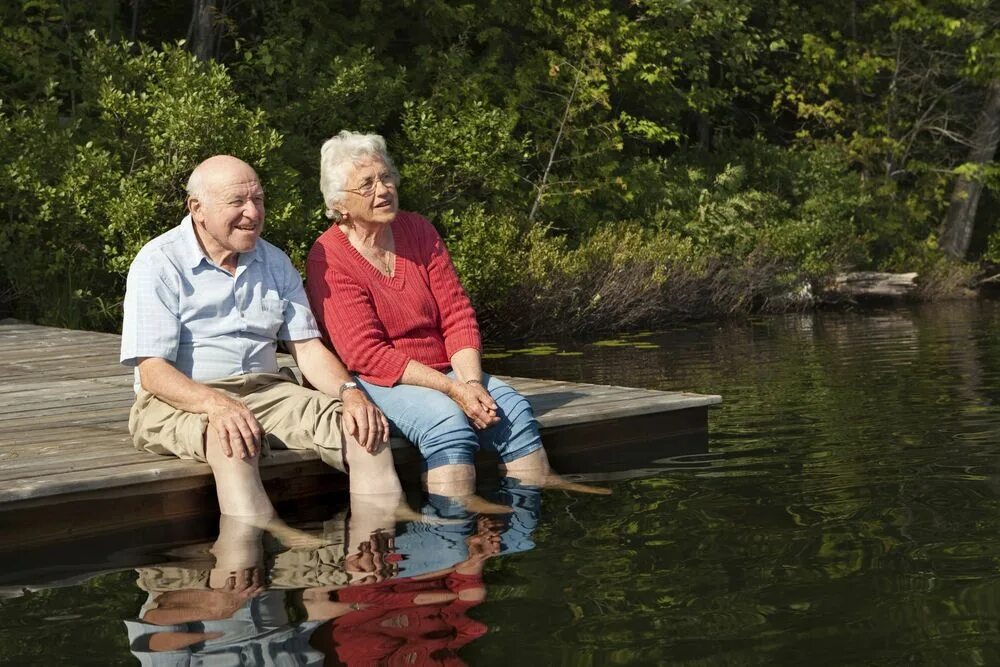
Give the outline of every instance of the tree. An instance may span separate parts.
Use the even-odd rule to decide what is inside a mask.
[[[970,142],[971,146],[967,160],[954,186],[944,221],[940,245],[947,254],[956,259],[965,259],[972,238],[978,205],[983,188],[982,178],[976,176],[976,171],[993,161],[1000,139],[1000,78],[992,81],[987,91],[985,102],[982,107]]]

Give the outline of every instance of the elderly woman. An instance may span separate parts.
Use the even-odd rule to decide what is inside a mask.
[[[317,239],[308,257],[307,284],[311,306],[325,335],[357,381],[389,420],[391,430],[417,445],[425,460],[428,491],[459,496],[471,494],[475,483],[474,456],[480,448],[496,452],[507,474],[533,484],[547,483],[550,470],[530,404],[510,386],[482,371],[480,334],[475,314],[438,232],[424,217],[398,209],[398,175],[381,136],[343,131],[322,146],[320,184],[329,218],[335,223]]]

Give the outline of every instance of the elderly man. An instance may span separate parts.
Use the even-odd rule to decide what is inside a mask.
[[[349,474],[352,499],[359,493],[374,505],[402,504],[402,493],[389,448],[387,420],[352,380],[339,360],[323,345],[298,273],[283,252],[260,238],[265,216],[263,189],[253,168],[235,157],[220,155],[208,159],[194,170],[187,185],[189,214],[178,226],[144,245],[129,270],[124,308],[121,362],[136,369],[136,399],[128,423],[137,449],[207,462],[214,474],[221,513],[246,518],[260,526],[274,522],[274,511],[261,482],[257,462],[272,447],[315,450],[325,462]],[[276,341],[285,340],[304,377],[319,391],[303,388],[289,375],[278,372]]]

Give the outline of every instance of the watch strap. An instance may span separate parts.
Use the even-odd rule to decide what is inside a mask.
[[[342,397],[344,392],[350,389],[360,389],[358,383],[354,381],[347,381],[340,385],[338,392],[338,397]]]

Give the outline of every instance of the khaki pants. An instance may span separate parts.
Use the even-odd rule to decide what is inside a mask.
[[[320,392],[302,387],[286,375],[255,373],[214,380],[205,384],[245,403],[258,420],[266,434],[260,455],[267,456],[271,448],[288,449],[306,449],[316,451],[325,463],[341,471],[346,470],[343,454],[343,437],[340,424],[341,401]],[[129,429],[137,450],[173,456],[205,462],[205,434],[209,424],[207,415],[181,411],[142,389],[138,395],[130,413]]]

